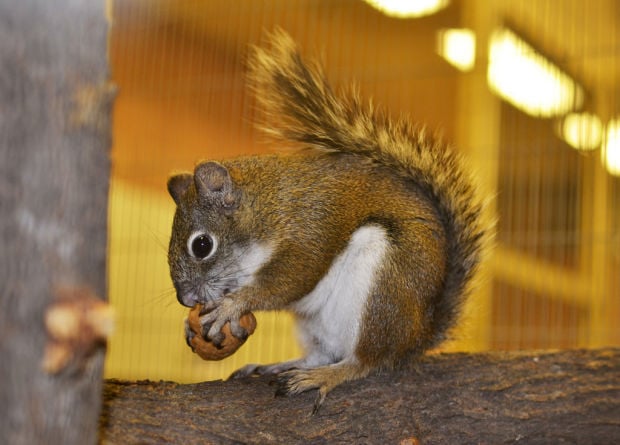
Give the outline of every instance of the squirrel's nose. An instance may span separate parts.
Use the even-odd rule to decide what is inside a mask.
[[[174,285],[176,291],[177,299],[181,305],[192,308],[198,304],[200,300],[196,292],[188,285],[183,282],[175,282]]]
[[[191,308],[195,307],[200,301],[197,295],[193,292],[181,294],[177,292],[177,298],[180,303],[184,306]]]

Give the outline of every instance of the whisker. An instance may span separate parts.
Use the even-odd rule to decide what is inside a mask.
[[[167,254],[168,250],[168,246],[169,234],[163,235],[156,230],[153,225],[146,221],[141,218],[142,225],[143,225],[147,232],[149,237],[150,238],[155,241],[156,245],[164,252]]]
[[[151,305],[165,305],[165,307],[169,307],[173,304],[177,302],[176,297],[176,290],[172,287],[171,287],[157,293],[152,297],[148,298],[141,306],[144,307]]]
[[[254,274],[254,269],[250,266],[241,267],[239,263],[241,263],[240,259],[250,251],[252,247],[249,243],[219,257],[216,270],[211,269],[211,273],[216,276],[206,277],[199,271],[193,270],[189,266],[183,269],[182,273],[186,278],[185,283],[190,287],[185,291],[193,293],[198,297],[199,301],[206,303],[216,303],[226,295],[237,290],[243,282],[244,282]]]

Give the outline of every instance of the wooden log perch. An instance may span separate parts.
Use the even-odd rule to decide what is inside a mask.
[[[398,371],[380,374],[342,385],[331,392],[318,414],[310,416],[315,395],[311,393],[291,397],[275,398],[272,378],[260,377],[234,381],[187,384],[143,381],[139,382],[107,381],[104,386],[104,402],[100,424],[101,443],[106,444],[148,443],[219,444],[246,443],[278,443],[477,444],[525,443],[530,444],[595,444],[620,443],[620,348],[537,353],[443,354],[424,357]]]

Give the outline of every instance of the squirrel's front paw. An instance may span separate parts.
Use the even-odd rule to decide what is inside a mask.
[[[223,326],[230,321],[230,331],[233,336],[243,341],[248,338],[249,332],[240,324],[240,320],[242,313],[238,308],[233,299],[229,298],[224,298],[216,308],[200,317],[200,321],[202,328],[202,333],[203,337],[209,340],[215,345],[220,345],[226,336],[222,332]]]
[[[224,339],[217,345],[211,341],[207,336],[209,331],[214,323],[203,325],[200,318],[206,315],[201,305],[198,305],[191,309],[188,317],[186,321],[186,339],[193,351],[205,360],[221,360],[233,354],[244,343],[245,338],[241,339],[232,335],[231,328],[231,323],[225,323],[221,331]],[[256,327],[256,320],[254,316],[251,312],[247,312],[240,318],[239,323],[245,329],[244,337],[251,335],[254,331]]]

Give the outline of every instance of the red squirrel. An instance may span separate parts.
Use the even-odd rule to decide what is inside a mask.
[[[201,303],[211,311],[201,317],[204,335],[216,344],[222,341],[221,327],[230,321],[232,334],[241,339],[247,335],[238,318],[253,310],[287,310],[294,314],[306,356],[287,362],[268,365],[248,365],[231,375],[236,378],[257,374],[278,374],[278,394],[293,394],[318,389],[315,412],[329,391],[343,382],[366,377],[372,370],[393,368],[409,354],[418,354],[440,343],[454,324],[469,291],[490,230],[481,220],[483,204],[457,153],[406,119],[394,120],[361,101],[356,91],[336,93],[329,85],[319,64],[305,63],[292,39],[279,29],[271,34],[267,46],[254,48],[249,61],[249,83],[265,113],[264,130],[284,145],[298,147],[281,153],[199,163],[193,172],[171,176],[167,189],[177,205],[169,247],[169,267],[179,302],[189,308]]]

